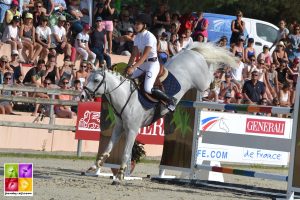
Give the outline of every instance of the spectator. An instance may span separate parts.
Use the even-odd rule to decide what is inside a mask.
[[[14,16],[12,22],[12,24],[7,26],[3,34],[2,41],[11,45],[11,50],[18,50],[20,53],[23,47],[19,37],[19,29],[18,27],[20,22],[20,18],[18,16]]]
[[[77,35],[76,36],[74,31],[73,33],[71,26],[71,22],[70,21],[66,21],[64,25],[64,27],[66,31],[66,35],[67,43],[69,43],[71,46],[71,52],[70,61],[75,62],[76,58],[76,48],[74,47],[75,43],[75,39]]]
[[[237,85],[233,82],[231,73],[226,73],[225,76],[225,81],[222,81],[221,83],[219,95],[219,99],[224,100],[226,95],[230,94],[230,98],[231,97],[235,96],[235,94],[239,93],[239,90]]]
[[[5,15],[7,10],[9,10],[12,2],[12,0],[0,0],[0,23],[3,23],[4,21]]]
[[[295,58],[293,62],[291,67],[287,67],[288,71],[288,81],[289,79],[292,86],[291,95],[291,105],[293,105],[295,100],[295,94],[297,81],[299,74],[299,66],[300,60],[297,58]]]
[[[153,28],[157,29],[160,28],[165,28],[166,30],[169,29],[171,18],[170,20],[170,15],[167,9],[167,4],[165,3],[160,3],[159,6],[159,8],[155,14],[154,13],[153,20]]]
[[[278,75],[278,74],[276,70],[275,71],[276,67],[275,63],[272,63],[266,73],[266,80],[267,84],[266,85],[268,89],[271,93],[273,97],[274,98],[278,96],[277,94],[279,93]]]
[[[18,50],[17,52],[16,50],[12,52],[10,66],[13,70],[13,83],[16,84],[22,84],[24,76],[24,73],[22,68],[20,64],[20,62],[18,58]]]
[[[61,85],[62,79],[74,80],[76,75],[75,73],[76,69],[75,70],[74,66],[75,68],[74,63],[73,64],[70,60],[70,58],[66,57],[64,61],[64,64],[59,70],[60,81],[59,81],[58,85]],[[70,87],[71,87],[71,83],[70,85],[67,86]]]
[[[36,116],[39,111],[39,109],[41,113],[42,112],[47,116],[49,116],[50,110],[50,105],[41,105],[42,109],[40,110],[40,104],[36,104],[33,112],[31,115],[32,116]],[[51,88],[51,84],[52,84],[50,79],[49,78],[45,78],[45,80],[44,80],[42,85],[41,86],[41,87],[46,88]],[[48,99],[50,98],[48,94],[46,93],[35,93],[34,92],[33,97],[35,97],[41,98]],[[45,110],[42,110],[43,109]]]
[[[28,12],[32,12],[34,8],[34,0],[23,0],[23,4],[22,9],[20,7],[20,11],[23,15],[24,17]]]
[[[248,41],[247,46],[244,51],[244,59],[245,63],[250,63],[250,59],[253,55],[256,56],[256,53],[254,47],[254,40],[253,38],[249,38]]]
[[[117,51],[118,54],[123,55],[130,56],[132,52],[133,48],[133,45],[135,36],[134,32],[132,28],[128,28],[128,29],[125,34],[125,35],[119,37],[118,40],[120,42],[119,47]]]
[[[96,54],[91,51],[89,47],[89,32],[91,28],[89,24],[85,24],[82,32],[77,35],[76,38],[75,43],[75,47],[77,51],[83,58],[83,60],[88,61],[89,57],[91,58],[90,60],[95,64]]]
[[[46,15],[46,10],[43,5],[42,1],[35,1],[34,6],[35,10],[34,8],[33,19],[33,23],[34,27],[36,27],[41,24],[41,17]]]
[[[60,80],[60,76],[59,71],[56,65],[56,62],[52,60],[53,61],[49,60],[47,64],[44,66],[46,67],[45,78],[46,80],[46,78],[51,81],[51,84],[56,84]]]
[[[200,32],[196,33],[198,34],[194,34],[194,39],[193,40],[197,42],[205,42],[205,38],[203,34]]]
[[[242,91],[244,98],[244,102],[248,104],[257,104],[262,100],[260,99],[265,98],[265,84],[262,82],[258,80],[259,73],[257,72],[259,71],[253,71],[251,74],[251,80],[248,80],[244,83]]]
[[[51,16],[51,15],[54,10],[54,4],[53,0],[41,0],[43,4],[45,9],[46,9],[46,13],[45,13],[47,17]]]
[[[65,0],[53,0],[54,7],[54,11],[58,11],[62,12],[66,10],[67,10],[67,6]]]
[[[169,32],[171,37],[172,34],[176,35],[176,39],[179,39],[178,34],[178,30],[179,24],[177,28],[177,25],[175,23],[171,23]]]
[[[232,33],[230,40],[230,44],[235,43],[237,44],[239,42],[240,36],[243,36],[244,34],[245,24],[243,20],[242,19],[243,15],[241,11],[237,11],[236,14],[237,19],[232,21],[231,25],[231,29]]]
[[[269,47],[268,45],[264,45],[263,48],[263,52],[260,53],[257,58],[258,60],[262,60],[260,59],[264,60],[267,65],[271,65],[272,59],[271,55],[269,51]]]
[[[245,38],[244,36],[240,36],[237,42],[233,44],[233,48],[232,51],[233,55],[237,56],[242,57],[242,62],[245,63],[244,56],[245,52],[244,54],[244,46]]]
[[[277,75],[278,79],[279,88],[282,88],[283,84],[287,83],[288,82],[287,79],[288,75],[287,62],[283,62],[281,63],[280,64],[278,68],[276,68],[276,69],[278,76]]]
[[[62,118],[73,118],[74,115],[75,117],[75,113],[71,111],[71,107],[69,106],[59,105],[55,105],[54,109],[55,111],[56,116]],[[65,79],[62,79],[61,89],[67,90],[69,89],[68,84],[69,86],[69,80],[67,78],[63,78]],[[57,98],[60,100],[72,100],[72,96],[68,95],[64,95],[62,94],[57,96]]]
[[[243,71],[245,68],[245,66],[243,62],[242,63],[242,59],[241,57],[237,57],[238,61],[238,67],[234,69],[233,69],[231,73],[232,73],[233,80],[234,80],[239,84],[237,84],[239,88],[240,89],[241,89],[240,87],[243,83],[244,80],[243,75]]]
[[[28,12],[25,16],[24,23],[22,23],[20,30],[20,36],[22,43],[25,48],[24,47],[23,51],[27,49],[28,49],[29,53],[28,52],[27,62],[30,63],[34,63],[40,54],[42,50],[42,46],[38,43],[37,43],[35,39],[36,35],[36,30],[34,26],[33,25],[33,16],[32,14]],[[26,55],[24,51],[23,55]]]
[[[0,84],[4,83],[3,82],[3,78],[5,73],[8,72],[13,73],[13,69],[10,67],[8,57],[4,55],[4,57],[3,55],[0,59]]]
[[[111,50],[115,53],[116,53],[118,49],[120,44],[120,40],[119,40],[121,36],[122,36],[120,31],[119,31],[117,27],[118,27],[119,20],[117,19],[113,19],[113,26],[112,41],[113,44],[112,45],[113,50]]]
[[[86,70],[87,66],[87,62],[85,61],[83,61],[80,66],[79,70],[76,73],[76,80],[80,80],[81,84],[81,89],[87,82],[88,74]]]
[[[159,60],[161,64],[165,64],[167,61],[169,57],[169,53],[170,54],[168,49],[167,34],[168,33],[163,32],[158,38],[157,48],[158,56]]]
[[[193,28],[194,21],[195,19],[193,15],[192,16],[192,12],[189,12],[183,15],[179,18],[180,26],[179,31],[178,29],[178,34],[181,35],[188,29],[192,30]]]
[[[80,3],[80,10],[83,16],[81,18],[81,22],[83,23],[87,23],[89,24],[90,22],[89,11],[88,7],[89,9],[89,1],[91,0],[81,0]]]
[[[293,88],[289,85],[291,84],[286,83],[286,85],[285,83],[281,89],[280,88],[279,95],[279,102],[281,107],[287,107],[291,106],[291,95],[290,90]]]
[[[106,64],[107,68],[111,69],[111,59],[109,55],[106,52],[105,43],[106,45],[106,31],[104,30],[101,17],[97,17],[96,20],[96,26],[95,30],[91,33],[91,51],[95,53],[97,58],[99,61],[99,66],[103,67],[104,59],[106,62]]]
[[[79,80],[75,80],[74,83],[74,88],[72,88],[76,91],[80,91],[81,93],[82,89],[81,86],[81,82]],[[72,100],[77,101],[79,102],[81,97],[80,96],[82,95],[76,95],[78,96],[73,96]],[[74,111],[72,112],[77,113],[78,109],[78,106],[71,106],[71,111]]]
[[[13,113],[12,102],[5,100],[0,100],[0,107],[3,107],[1,108],[0,109],[2,109],[1,113],[4,114],[3,109],[4,107],[5,113],[6,114],[15,115],[17,114]],[[6,85],[12,85],[12,73],[10,72],[6,72],[4,75],[4,80],[3,84]],[[15,94],[15,92],[13,91],[3,90],[2,92],[1,90],[1,95],[4,96],[11,96]]]
[[[293,34],[291,34],[288,36],[291,47],[291,52],[289,53],[293,54],[297,52],[298,51],[298,47],[300,44],[300,27],[299,25],[295,25],[297,26],[294,26],[294,29]]]
[[[49,49],[51,46],[51,30],[49,26],[48,25],[48,17],[44,16],[42,17],[41,18],[41,24],[36,29],[36,39],[38,43],[42,46],[42,50],[40,55],[40,59],[45,60],[47,56],[49,53]]]
[[[205,18],[204,18],[203,14],[204,14],[203,12],[199,12],[198,15],[198,20],[195,22],[194,27],[194,35],[198,35],[200,32],[204,38],[204,41],[202,42],[207,42],[208,38],[208,31],[207,31],[209,23],[207,19]]]
[[[179,52],[179,47],[180,49],[179,45],[180,45],[178,40],[177,39],[177,35],[176,33],[172,33],[170,39],[170,41],[168,43],[168,49],[170,54],[170,58],[171,57],[175,55]]]
[[[171,15],[171,19],[170,24],[171,24],[170,31],[172,33],[176,32],[176,34],[179,30],[180,26],[180,20],[179,22],[180,17],[180,13],[178,11],[176,12]],[[174,26],[175,29],[173,30],[175,31],[171,31],[172,26]]]
[[[115,11],[114,2],[113,0],[106,0],[99,3],[97,3],[94,17],[95,19],[100,16],[102,18],[103,22],[103,26],[106,31],[107,35],[108,45],[108,53],[111,54],[112,52],[112,41],[113,23],[112,19],[113,21]]]
[[[128,10],[123,10],[121,11],[121,15],[120,19],[122,19],[118,22],[117,27],[117,29],[122,33],[120,34],[125,35],[128,29],[131,28],[133,29],[134,28],[134,24],[131,22],[129,17],[130,17]]]
[[[19,4],[17,0],[12,0],[11,6],[10,9],[7,10],[5,14],[4,25],[5,26],[9,25],[9,23],[10,25],[12,21],[15,16],[20,18],[20,11],[19,13],[18,8]]]
[[[281,64],[283,62],[288,62],[288,58],[287,54],[285,50],[285,46],[283,42],[284,41],[280,41],[277,45],[277,46],[272,55],[273,59],[273,62],[277,65]]]
[[[208,96],[201,99],[204,101],[209,101],[214,100],[212,101],[216,102],[218,101],[218,97],[220,92],[220,88],[221,86],[222,80],[221,78],[223,73],[223,69],[219,68],[214,73],[214,78],[211,84],[210,84]]]
[[[66,21],[66,17],[62,15],[59,17],[58,24],[53,27],[52,30],[52,40],[51,40],[56,46],[55,51],[60,54],[65,54],[65,56],[71,56],[71,43],[70,45],[67,41],[66,35],[66,31],[63,25]]]
[[[178,52],[179,52],[186,47],[183,45],[185,45],[185,41],[187,38],[185,33],[181,34],[183,35],[180,35],[178,42],[179,40],[179,47]]]
[[[80,21],[83,16],[82,12],[80,10],[80,1],[78,0],[71,0],[73,1],[69,1],[69,5],[68,10],[69,12],[74,18],[75,19],[79,21]]]
[[[288,38],[289,32],[290,31],[286,28],[286,24],[285,20],[280,20],[279,23],[279,29],[277,34],[277,38],[276,40],[271,47],[271,48],[275,45],[279,43],[281,41],[282,41],[286,42]]]
[[[41,82],[42,84],[45,78],[46,73],[45,68],[45,61],[41,59],[40,59],[37,64],[37,66],[32,68],[27,72],[23,81],[23,84],[28,84],[36,86],[41,86]]]
[[[226,36],[222,36],[218,42],[217,41],[217,46],[225,48],[227,48],[227,44],[228,40]]]

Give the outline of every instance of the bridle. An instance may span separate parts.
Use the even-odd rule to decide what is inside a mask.
[[[134,87],[134,90],[131,90],[131,93],[128,98],[125,104],[122,108],[120,113],[119,114],[113,105],[111,101],[111,93],[116,90],[128,79],[124,78],[124,79],[120,84],[110,91],[108,92],[106,92],[106,81],[105,83],[106,74],[104,70],[102,75],[103,77],[103,78],[101,82],[97,85],[96,89],[93,91],[84,85],[83,89],[87,95],[89,99],[94,98],[95,98],[97,90],[104,84],[104,90],[103,94],[105,95],[109,95],[109,98],[107,98],[108,103],[112,106],[113,109],[115,114],[121,119],[123,118],[121,116],[129,101],[130,100],[132,95],[136,89],[136,87]],[[132,83],[131,81],[130,83]]]

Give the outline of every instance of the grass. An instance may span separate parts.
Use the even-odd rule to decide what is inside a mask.
[[[72,160],[89,160],[93,161],[95,160],[95,156],[84,156],[78,157],[75,155],[61,155],[46,153],[6,153],[0,152],[0,158],[3,157],[13,157],[20,158],[18,157],[27,158],[46,159],[53,159]],[[140,163],[150,163],[157,164],[161,161],[150,159],[144,158],[140,160]]]

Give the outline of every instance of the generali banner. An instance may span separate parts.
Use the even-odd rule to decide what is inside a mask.
[[[216,141],[218,137],[215,137],[215,143],[205,143],[201,142],[201,137],[198,144],[197,155],[197,163],[200,163],[204,160],[221,161],[239,163],[258,164],[281,165],[287,165],[289,153],[273,150],[264,149],[264,143],[257,144],[264,139],[270,141],[271,138],[291,139],[292,129],[292,119],[286,118],[280,118],[254,115],[219,112],[201,111],[199,132],[205,137],[205,134],[214,134],[220,138],[227,139],[222,136],[223,133],[228,135],[228,137],[235,134],[244,136],[242,138],[248,141],[247,138],[253,138],[253,136],[259,137],[258,142],[252,145],[259,148],[246,148],[248,147],[222,145],[222,141]],[[235,137],[233,136],[231,140],[232,144],[241,143],[241,137]],[[271,144],[275,147],[282,144],[278,140],[274,140],[274,144]]]
[[[103,124],[100,119],[104,120],[108,120],[106,116],[101,116],[101,102],[78,102],[77,124],[76,129],[75,139],[80,140],[91,140],[98,141],[100,138],[100,134],[101,128],[100,123]],[[163,145],[164,141],[164,122],[163,117],[154,123],[147,127],[141,128],[137,137],[138,141],[144,144],[148,144]],[[109,122],[112,123],[114,122]]]

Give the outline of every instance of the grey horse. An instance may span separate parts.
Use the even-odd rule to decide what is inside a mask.
[[[82,94],[83,98],[96,95],[105,95],[114,110],[116,118],[116,122],[112,134],[111,138],[103,154],[101,155],[97,155],[96,162],[96,167],[101,168],[107,158],[108,158],[113,147],[118,141],[122,133],[125,134],[126,141],[121,163],[120,168],[114,181],[116,183],[124,179],[124,174],[127,162],[130,157],[133,145],[139,130],[139,128],[147,126],[151,123],[154,113],[154,109],[145,110],[139,101],[138,97],[138,93],[132,81],[115,72],[108,70],[99,69],[99,70],[92,72]],[[237,62],[230,52],[223,48],[221,48],[209,43],[195,43],[190,47],[182,51],[167,62],[165,66],[175,77],[181,85],[181,89],[174,97],[179,101],[188,90],[192,88],[195,88],[200,91],[204,91],[208,88],[212,78],[212,72],[218,67],[220,63],[223,63],[234,68],[237,66]],[[162,105],[161,113],[163,117],[169,110]]]

